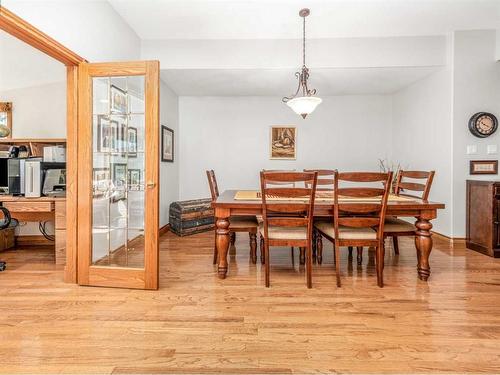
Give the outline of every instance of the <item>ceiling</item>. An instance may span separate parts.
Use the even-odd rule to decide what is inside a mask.
[[[65,81],[66,77],[66,69],[64,65],[34,48],[5,32],[0,29],[0,91],[5,91],[9,90],[42,85],[45,84]]]
[[[297,12],[304,7],[310,7],[311,13],[308,19],[307,31],[309,38],[361,37],[435,35],[441,35],[456,30],[489,29],[500,28],[500,1],[496,0],[140,0],[107,0],[135,31],[141,39],[283,39],[301,38],[301,22]]]
[[[161,70],[161,79],[179,96],[280,96],[291,95],[297,88],[297,81],[292,71],[273,69],[177,69],[173,70]],[[333,69],[316,69],[311,71],[310,87],[318,90],[318,96],[377,94],[391,94],[419,80],[441,68],[437,67],[417,67],[405,68],[398,67],[394,68]]]

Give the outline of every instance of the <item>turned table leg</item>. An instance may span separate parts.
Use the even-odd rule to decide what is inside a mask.
[[[219,263],[218,264],[218,274],[219,278],[224,279],[226,276],[228,268],[227,256],[229,245],[230,240],[229,231],[229,222],[228,215],[223,215],[220,213],[216,212],[216,243],[218,254]]]
[[[249,233],[250,247],[250,257],[253,264],[256,264],[257,258],[257,237],[256,233]]]
[[[427,281],[430,275],[429,257],[432,250],[433,243],[430,231],[432,229],[432,225],[428,219],[422,218],[418,218],[415,224],[417,231],[416,229],[415,243],[416,247],[418,264],[417,263],[418,276],[422,281]]]
[[[317,233],[316,242],[317,254],[317,258],[318,264],[322,264],[323,245],[322,237],[320,233]]]

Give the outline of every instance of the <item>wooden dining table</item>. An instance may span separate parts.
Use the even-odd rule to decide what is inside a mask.
[[[420,280],[427,281],[430,275],[430,268],[429,259],[433,244],[431,231],[432,227],[431,221],[437,217],[437,210],[446,208],[444,204],[436,202],[426,201],[416,198],[402,199],[396,196],[390,196],[388,202],[386,215],[401,217],[414,217],[416,230],[415,241],[417,261],[417,272]],[[218,253],[218,276],[222,279],[226,278],[228,270],[228,264],[227,257],[230,240],[229,232],[230,216],[262,215],[262,199],[241,199],[241,197],[257,195],[261,193],[242,190],[226,190],[211,204],[215,211],[216,239],[216,245]],[[314,217],[333,217],[333,200],[323,199],[316,199],[314,207]],[[273,202],[283,204],[293,204],[293,201],[286,200]]]

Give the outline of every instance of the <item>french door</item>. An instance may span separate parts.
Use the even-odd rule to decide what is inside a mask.
[[[150,289],[158,289],[158,263],[159,199],[158,188],[159,180],[159,64],[156,60],[119,63],[83,63],[79,65],[78,84],[78,108],[79,113],[78,144],[78,283],[82,285]]]

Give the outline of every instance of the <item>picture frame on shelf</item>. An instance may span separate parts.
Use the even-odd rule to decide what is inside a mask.
[[[114,85],[110,85],[110,98],[111,96],[110,110],[112,113],[121,114],[128,114],[128,109],[127,94],[125,91]]]
[[[0,102],[0,139],[12,139],[12,108],[13,107],[12,102]]]
[[[163,125],[161,127],[161,162],[174,162],[174,130]]]

